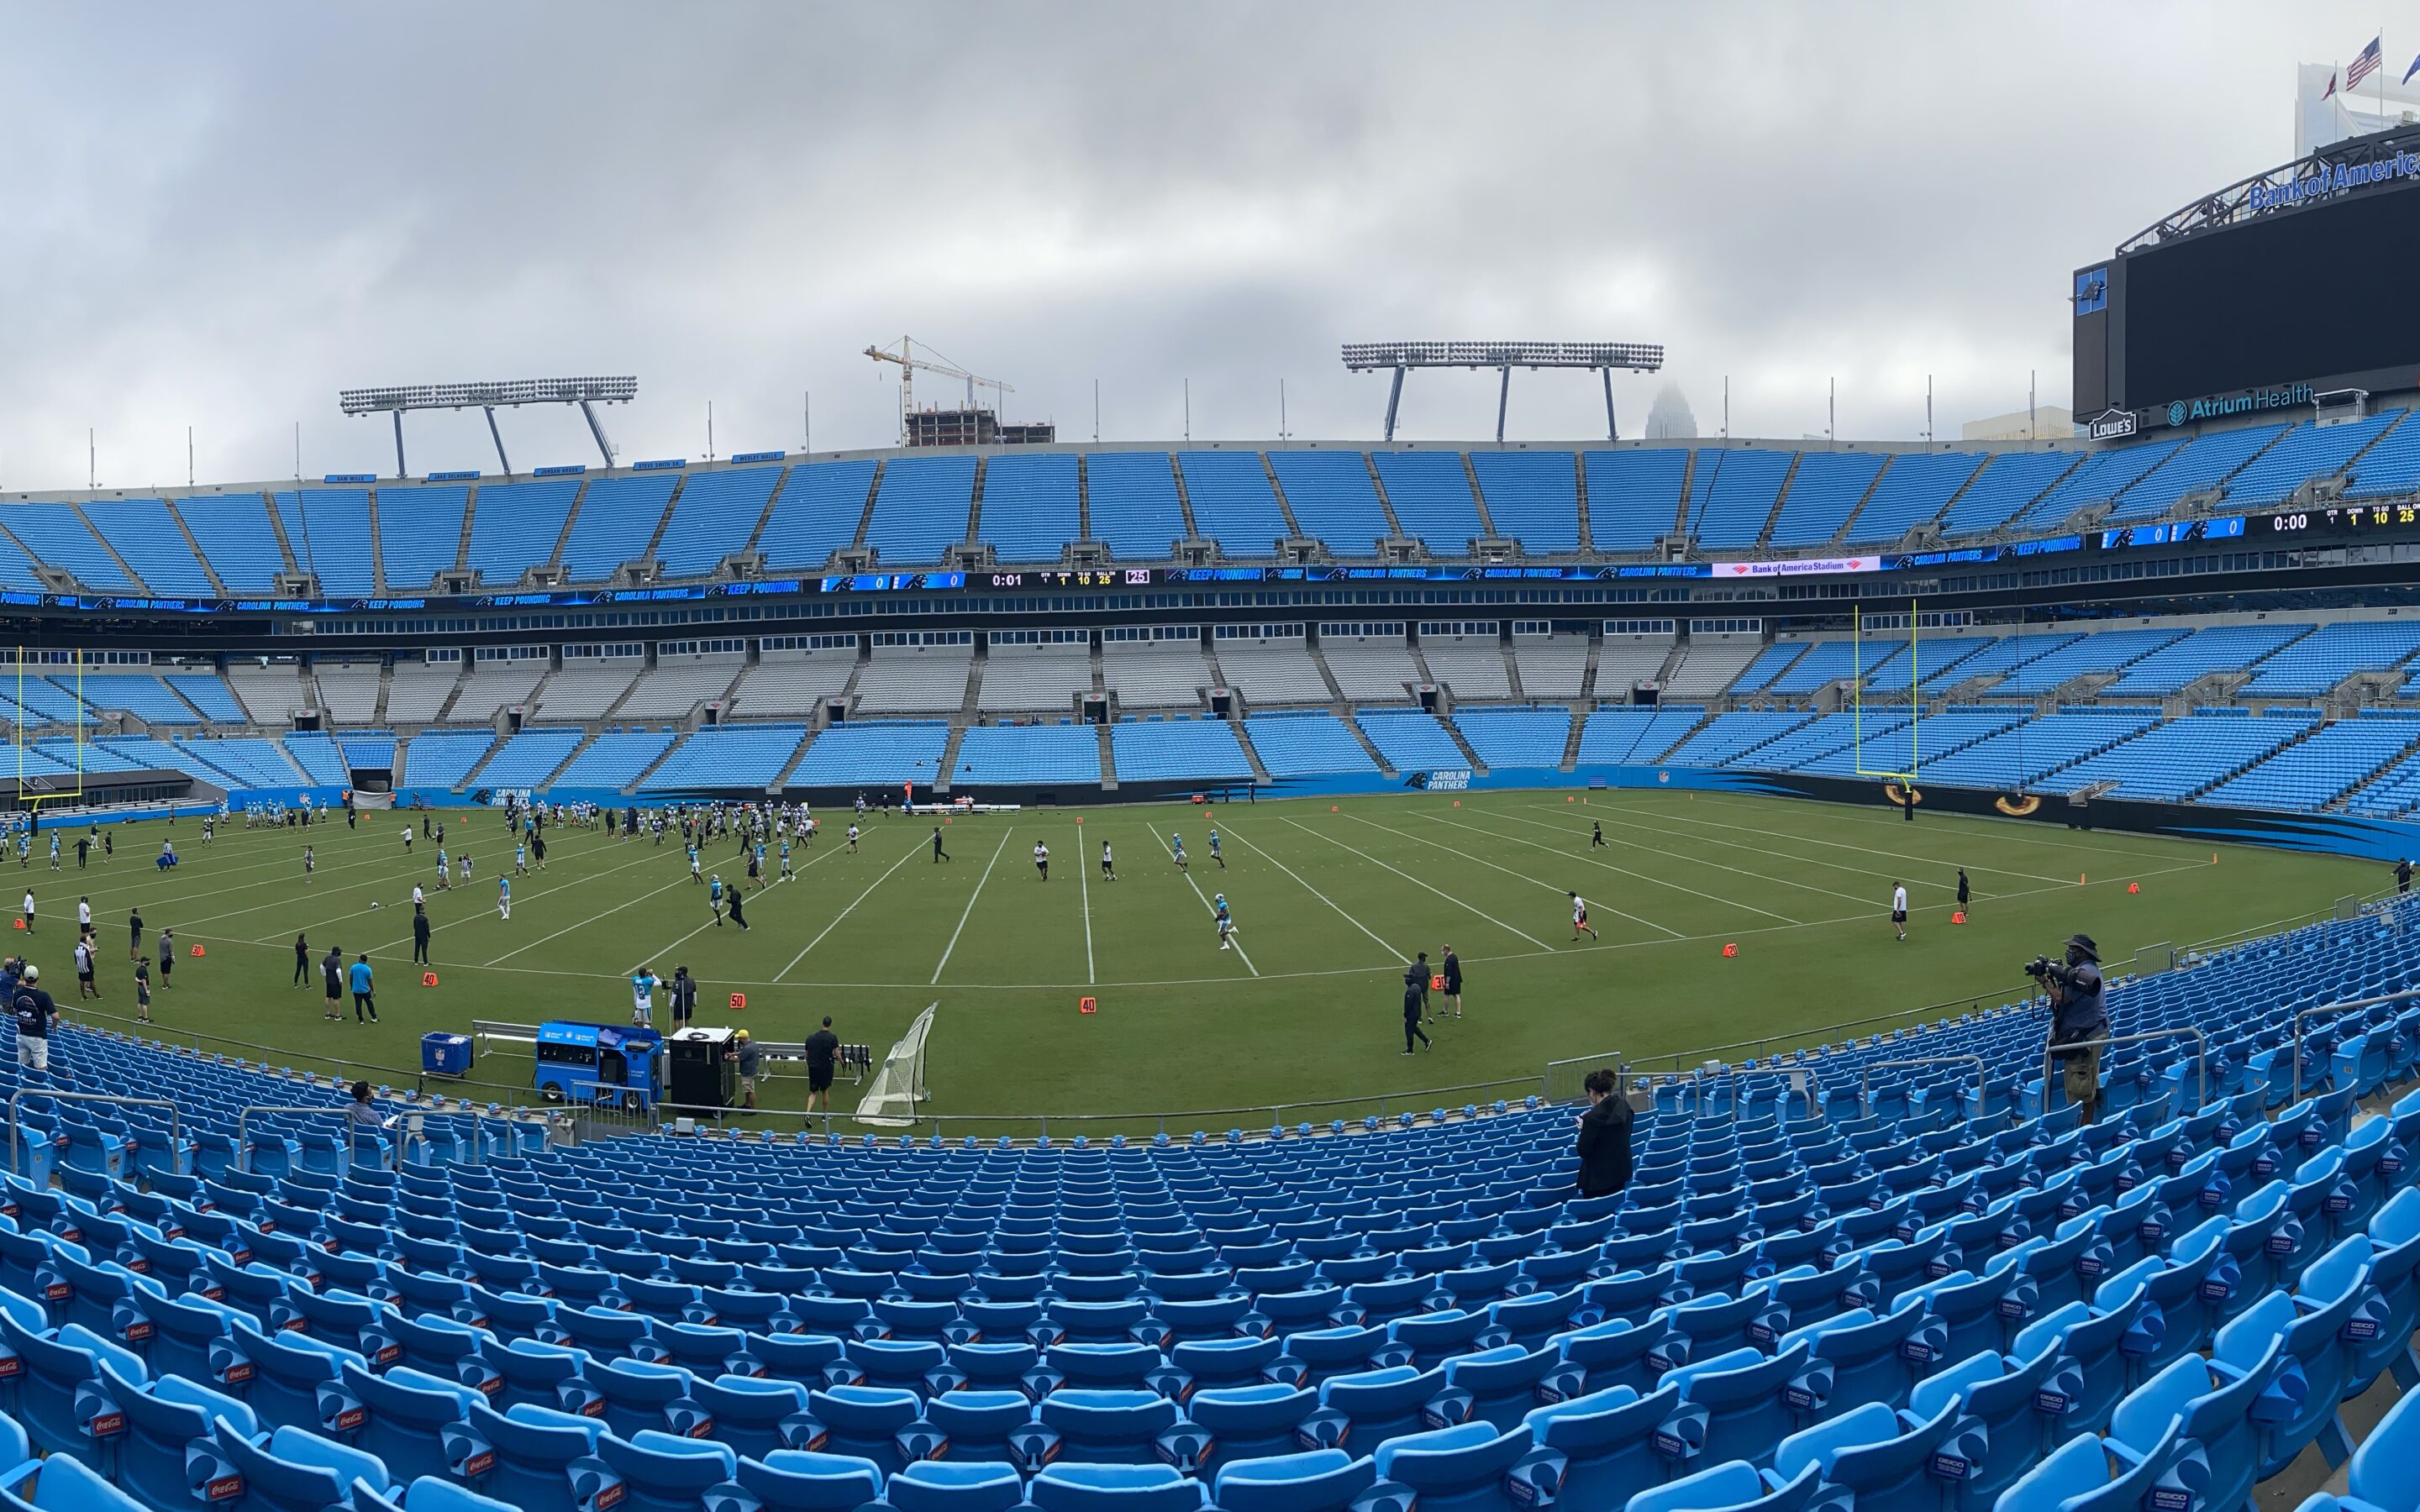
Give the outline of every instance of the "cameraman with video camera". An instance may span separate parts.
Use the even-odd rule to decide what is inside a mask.
[[[2068,1100],[2079,1107],[2082,1124],[2093,1122],[2099,1095],[2102,1045],[2092,1044],[2061,1054],[2060,1047],[2106,1039],[2110,1031],[2096,942],[2079,932],[2065,942],[2063,963],[2052,963],[2047,956],[2038,957],[2024,968],[2047,991],[2053,1014],[2047,1050],[2062,1063],[2064,1088]]]

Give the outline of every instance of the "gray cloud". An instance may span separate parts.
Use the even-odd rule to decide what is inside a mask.
[[[818,447],[883,445],[895,432],[897,389],[859,349],[907,332],[1018,387],[1007,408],[1088,437],[1097,378],[1105,439],[1175,439],[1189,379],[1196,438],[1272,437],[1283,378],[1289,428],[1305,437],[1374,436],[1384,381],[1341,372],[1337,342],[1393,336],[1659,339],[1706,429],[1730,376],[1734,433],[1791,437],[1823,428],[1826,381],[1838,378],[1846,436],[1911,437],[1933,374],[1942,424],[2022,405],[2029,368],[2050,402],[2066,395],[2066,272],[2179,203],[2289,155],[2292,64],[2350,54],[2376,25],[2348,6],[1524,5],[862,6],[512,6],[0,8],[0,84],[15,126],[0,143],[0,487],[81,486],[92,425],[105,486],[181,485],[191,424],[205,481],[290,474],[298,418],[306,473],[393,468],[385,427],[337,416],[334,391],[352,384],[632,370],[643,398],[609,420],[628,456],[703,455],[709,400],[720,451],[800,444],[800,393],[812,390]],[[1493,376],[1433,375],[1409,389],[1404,433],[1435,440],[1493,430]],[[1603,423],[1595,389],[1577,378],[1515,376],[1514,434],[1585,439]],[[413,429],[415,470],[489,463],[476,418],[432,417]],[[575,418],[531,413],[511,422],[515,464],[581,459],[590,448]],[[1632,428],[1662,380],[1629,379],[1619,390]]]

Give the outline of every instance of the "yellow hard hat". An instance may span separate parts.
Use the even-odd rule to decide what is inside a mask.
[[[736,1039],[743,1041],[750,1039],[749,1031],[744,1028],[737,1030]]]

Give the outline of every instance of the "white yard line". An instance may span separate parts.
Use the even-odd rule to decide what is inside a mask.
[[[674,880],[597,914],[525,943],[484,964],[486,966],[496,966],[522,952],[583,928],[672,888],[684,886],[690,881],[685,872]],[[794,869],[793,879],[777,878],[770,886],[779,886],[783,880],[795,880],[795,874],[835,853],[827,851],[809,860],[804,866]]]
[[[1759,907],[1735,899],[1709,893],[1646,873],[1638,872],[1608,861],[1601,861],[1583,854],[1578,859],[1650,885],[1659,887],[1728,906],[1739,908],[1787,923],[1796,924],[1800,921],[1791,917]],[[1478,826],[1435,815],[1427,815],[1438,822],[1450,825],[1496,839],[1500,839],[1561,855],[1568,854],[1520,836],[1504,835]],[[1526,880],[1535,881],[1560,893],[1568,890],[1521,873],[1507,872],[1512,875],[1519,876]],[[1438,848],[1448,850],[1450,854],[1463,856],[1482,865],[1495,864],[1439,844]],[[1388,829],[1391,833],[1401,833],[1422,843],[1433,844],[1437,843],[1408,833]],[[1742,872],[1739,874],[1759,876],[1760,880],[1764,880],[1760,873]],[[1738,871],[1738,869],[1724,867],[1728,871]],[[1373,824],[1373,827],[1388,828]],[[1620,915],[1625,918],[1633,917],[1626,914]],[[1497,866],[1498,871],[1508,870]],[[1609,910],[1618,914],[1620,910]]]
[[[1335,838],[1309,828],[1289,818],[1285,823],[1340,847],[1489,922],[1537,946],[1543,950],[1554,949],[1534,936],[1490,915],[1465,901],[1444,892],[1411,874]],[[1642,919],[1637,921],[1658,929],[1664,928]],[[1678,937],[1677,932],[1666,930],[1666,933]]]
[[[670,944],[662,948],[652,955],[633,964],[629,970],[633,972],[656,959],[670,955],[674,951],[706,930],[715,927],[721,922],[721,918],[712,918],[708,922],[694,929]],[[768,887],[763,891],[770,891]]]
[[[1690,853],[1668,850],[1618,835],[1607,837],[1608,845],[1619,845],[1684,863],[1701,865],[1844,902],[1862,902],[1861,896],[1716,861]],[[1486,810],[1503,819],[1575,837],[1582,844],[1585,856],[1587,833],[1549,822],[1528,819],[1505,810]],[[1770,857],[1770,851],[1712,837],[1694,837],[1708,844],[1752,851]],[[1834,862],[1810,860],[1805,864],[1867,875],[1887,875]],[[1598,822],[1611,822],[1623,828],[1657,833],[1653,826],[1619,819],[1606,820],[1593,812],[1586,816]],[[1563,812],[1549,807],[1541,811]]]
[[[1511,878],[1529,884],[1533,887],[1545,887],[1549,892],[1568,898],[1572,891],[1566,887],[1561,887],[1536,876],[1530,876],[1523,871],[1513,871],[1508,866],[1499,866],[1484,856],[1476,856],[1468,852],[1458,852],[1454,848],[1435,840],[1422,840],[1407,830],[1393,830],[1386,825],[1353,815],[1357,823],[1367,825],[1385,835],[1393,835],[1438,849],[1449,856],[1461,856],[1466,861],[1471,861],[1491,871],[1498,871]],[[1658,929],[1670,938],[1687,938],[1680,930],[1638,915],[1628,915],[1608,903],[1600,904],[1590,899],[1590,907],[1599,907],[1621,919],[1628,919],[1633,924],[1646,924],[1647,929]],[[1798,924],[1798,919],[1792,919],[1785,915],[1775,915],[1757,906],[1757,910],[1748,910],[1763,916],[1768,919],[1780,919],[1786,924]],[[1481,835],[1492,835],[1488,830],[1481,830],[1474,825],[1462,825],[1465,830],[1473,830]],[[1570,934],[1574,941],[1578,941],[1581,933],[1574,928]],[[1655,881],[1654,877],[1641,876],[1637,881]],[[1722,898],[1715,898],[1715,903],[1729,903]],[[1617,866],[1612,866],[1612,871],[1622,871]],[[1699,898],[1706,898],[1706,893],[1699,893]],[[1445,820],[1445,823],[1457,823],[1457,820]],[[1626,873],[1626,876],[1638,876],[1638,873]],[[1690,887],[1680,887],[1683,894]],[[1748,907],[1744,902],[1739,907]]]
[[[526,903],[546,897],[591,880],[600,878],[643,863],[635,860],[616,866],[565,878],[543,889],[525,892],[516,898],[516,903]],[[312,921],[307,927],[312,930],[328,928],[349,919],[365,917],[375,912],[385,912],[385,904],[374,908],[363,909],[330,918]],[[255,943],[269,944],[279,943],[283,938],[282,934],[262,939]],[[396,945],[410,940],[412,936],[407,935],[386,946],[373,949],[391,949]],[[447,891],[458,891],[471,884],[465,884]],[[408,899],[398,902],[395,906],[400,907]],[[619,907],[605,911],[609,913],[619,911]],[[649,893],[639,895],[643,898],[653,894]],[[629,906],[626,903],[619,906]]]
[[[1245,950],[1237,934],[1231,933],[1229,942],[1247,966],[1252,977],[1259,979],[1262,975]],[[1188,867],[1182,872],[1188,885],[1215,920],[1218,911],[1191,877]],[[1173,849],[1166,839],[1159,837],[1155,826],[1152,831],[1157,843],[1173,859]]]
[[[992,856],[988,861],[937,965],[928,984],[937,984],[962,933],[963,930],[1000,856],[1004,850],[1007,840],[1015,833],[1013,824],[1003,832]],[[1079,860],[1079,880],[1082,874]]]
[[[1409,964],[1409,959],[1326,895],[1301,877],[1274,854],[1245,838],[1230,825],[1227,834],[1263,856],[1313,896],[1326,904],[1401,964]]]
[[[1088,863],[1084,854],[1084,837],[1080,822],[1077,829],[1077,862],[1079,879],[1079,895],[1081,902],[1087,957],[1087,985],[1096,984],[1092,922],[1089,909]]]
[[[775,974],[772,984],[776,984],[841,923],[875,890],[922,848],[922,839],[835,916],[781,971]]]
[[[1542,949],[1462,958],[1468,964],[1493,964],[1605,951],[1621,951],[1744,939],[1834,926],[1872,922],[1872,909],[1854,914],[1809,920],[1799,924],[1758,926],[1681,936]],[[484,967],[465,964],[457,970],[491,969],[500,973],[600,981],[622,981],[623,974],[509,966]],[[1397,972],[1395,964],[1288,971],[1267,974],[1266,980],[1304,980]],[[954,986],[960,991],[1056,991],[1088,984],[1053,981],[970,981]],[[1173,987],[1233,984],[1242,980],[1231,977],[1112,980],[1110,987]],[[2090,887],[2103,887],[2180,872],[2207,870],[2207,861],[2113,876]],[[836,990],[885,990],[917,986],[908,982],[835,980],[817,985]],[[1995,901],[2008,901],[2078,888],[2075,883],[2061,883],[1995,895]],[[227,936],[186,935],[180,937],[225,945],[264,949],[248,940]],[[735,980],[728,984],[736,988],[768,988],[784,984],[775,980]],[[1966,995],[1978,998],[2004,992],[1995,986]]]
[[[1887,857],[1927,867],[1955,872],[1959,864],[1955,861],[1861,846],[1798,834],[1779,834],[1768,827],[1747,826],[1695,817],[1686,813],[1675,812],[1665,817],[1694,825],[1747,833],[1761,837],[1768,845],[1780,839],[1847,851],[1863,856]],[[1970,871],[2017,877],[2048,884],[2059,884],[2060,878],[1977,864]],[[1826,864],[1810,857],[1792,856],[1790,852],[1770,852],[1777,856],[1807,860],[1813,864]]]

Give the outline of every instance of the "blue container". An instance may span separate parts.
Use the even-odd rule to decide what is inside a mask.
[[[471,1071],[473,1057],[472,1038],[468,1035],[438,1032],[424,1035],[421,1041],[423,1072],[427,1073],[453,1077],[466,1076]]]

